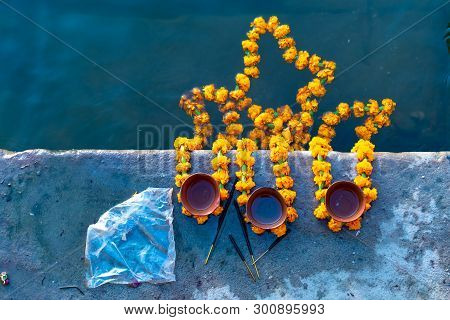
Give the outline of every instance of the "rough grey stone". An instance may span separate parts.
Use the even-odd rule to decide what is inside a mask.
[[[194,220],[182,215],[177,202],[174,209],[177,258],[176,265],[176,282],[163,285],[144,284],[137,288],[118,285],[107,285],[91,290],[84,288],[84,248],[87,227],[109,208],[148,187],[172,187],[174,172],[174,151],[98,151],[94,150],[53,152],[38,149],[18,153],[0,152],[0,269],[10,272],[11,286],[0,288],[0,298],[7,299],[198,299],[230,298],[253,299],[450,299],[449,214],[449,171],[450,153],[378,153],[374,165],[373,181],[379,192],[379,198],[365,217],[360,233],[345,231],[336,234],[329,231],[324,222],[317,221],[312,215],[314,204],[310,153],[296,151],[289,156],[297,193],[296,206],[300,213],[299,219],[289,227],[293,230],[286,239],[259,263],[262,279],[252,284],[226,237],[227,233],[233,233],[243,250],[245,246],[234,210],[230,209],[223,233],[208,265],[202,265],[216,228],[217,218],[213,217],[204,226],[198,226]],[[351,179],[355,160],[353,154],[332,152],[330,156],[335,179]],[[274,181],[267,152],[257,151],[256,181],[258,185],[272,185]],[[212,155],[205,150],[193,154],[193,171],[211,172],[209,164]],[[273,239],[272,235],[257,236],[251,233],[251,239],[257,255],[265,249]],[[83,297],[77,290],[59,290],[60,286],[77,285],[86,293]]]

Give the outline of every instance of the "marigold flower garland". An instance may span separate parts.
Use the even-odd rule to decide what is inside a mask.
[[[313,159],[312,169],[314,176],[314,182],[318,187],[315,196],[319,203],[314,212],[316,219],[325,219],[329,218],[328,226],[333,232],[337,232],[341,230],[344,223],[337,221],[330,217],[325,205],[325,199],[327,188],[332,184],[331,163],[325,160],[328,154],[332,150],[330,143],[335,134],[335,126],[342,120],[348,119],[353,111],[354,117],[361,117],[367,114],[368,116],[363,125],[355,128],[355,132],[360,139],[354,146],[351,151],[356,153],[358,162],[355,168],[358,175],[354,178],[354,183],[362,189],[366,198],[366,211],[372,206],[369,204],[377,198],[377,189],[372,187],[372,183],[370,176],[373,170],[372,163],[374,160],[374,145],[369,141],[372,135],[378,133],[379,129],[390,125],[390,121],[389,117],[395,109],[396,103],[390,99],[383,99],[381,108],[376,100],[370,99],[368,103],[366,104],[356,100],[351,107],[346,103],[340,103],[337,107],[335,112],[329,112],[324,114],[322,118],[324,123],[319,127],[318,135],[311,140],[310,144],[310,149]],[[362,216],[356,220],[344,224],[351,230],[357,230],[361,228],[361,224]]]

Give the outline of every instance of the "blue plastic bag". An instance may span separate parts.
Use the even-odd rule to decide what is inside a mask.
[[[144,191],[110,209],[102,215],[97,223],[88,226],[85,255],[88,266],[86,274],[87,287],[94,288],[106,283],[131,284],[146,282],[157,284],[175,281],[174,269],[176,256],[172,220],[173,222],[172,188],[149,188]]]

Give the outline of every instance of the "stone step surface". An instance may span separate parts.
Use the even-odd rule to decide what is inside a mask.
[[[377,153],[372,178],[380,196],[365,217],[361,231],[331,232],[323,221],[317,221],[312,214],[315,203],[311,167],[312,158],[308,152],[291,152],[289,159],[297,193],[296,207],[301,215],[289,228],[293,229],[289,236],[259,263],[262,278],[254,284],[248,277],[239,258],[235,254],[227,236],[232,233],[245,253],[245,245],[234,209],[230,208],[222,235],[208,265],[202,265],[216,229],[217,218],[213,217],[204,225],[198,226],[194,220],[181,214],[179,205],[174,197],[174,224],[177,256],[175,269],[177,282],[161,285],[144,284],[137,288],[120,285],[105,285],[95,289],[86,289],[84,285],[84,251],[87,226],[96,222],[104,211],[148,187],[173,187],[175,151],[115,151],[93,150],[55,152],[43,150],[31,150],[17,153],[0,150],[0,271],[9,271],[11,285],[0,288],[0,299],[299,299],[450,299],[449,183],[450,153]],[[353,179],[356,160],[353,154],[331,152],[334,179]],[[274,180],[267,151],[257,151],[256,156],[256,182],[258,186],[273,186]],[[193,172],[210,172],[210,151],[197,151],[192,156]],[[256,256],[264,251],[275,238],[269,234],[258,236],[250,234]],[[59,290],[63,286],[79,286],[84,295],[76,290]]]

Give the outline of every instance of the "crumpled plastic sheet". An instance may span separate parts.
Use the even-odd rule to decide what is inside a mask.
[[[88,227],[85,254],[88,269],[86,273],[87,288],[95,288],[107,283],[124,284],[134,284],[144,282],[157,284],[175,281],[174,269],[176,256],[173,227],[172,223],[173,219],[172,188],[149,188],[110,209],[102,215],[97,223]]]

